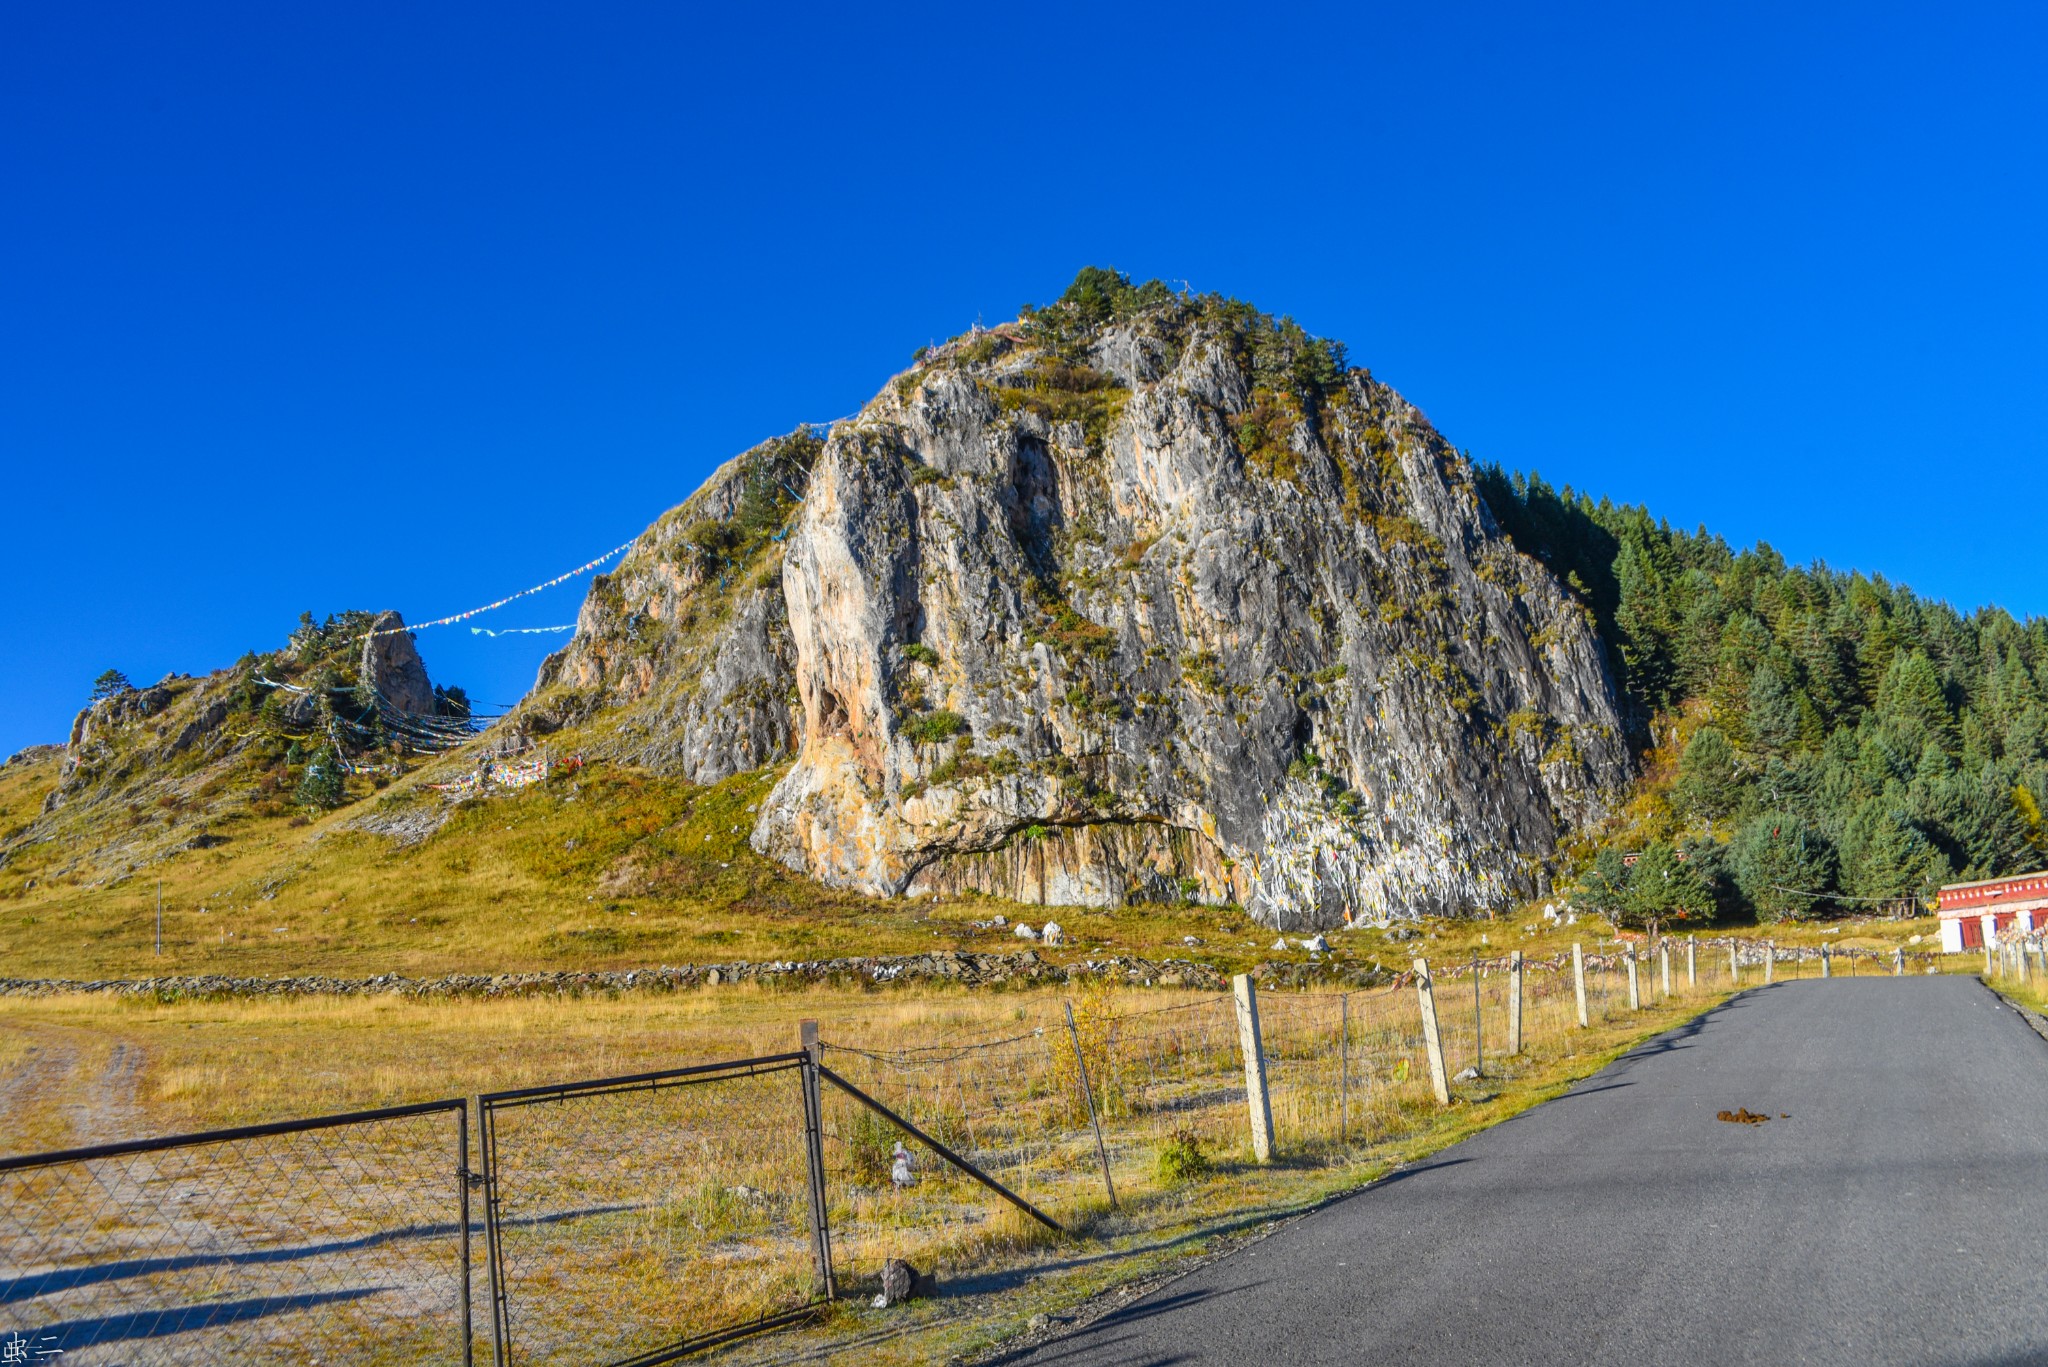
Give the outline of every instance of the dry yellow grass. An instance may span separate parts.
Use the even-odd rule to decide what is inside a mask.
[[[787,1050],[800,1017],[820,1019],[831,1065],[986,1162],[1005,1180],[1079,1233],[1056,1238],[921,1154],[916,1187],[897,1194],[864,1163],[865,1113],[835,1093],[826,1108],[835,1232],[842,1269],[859,1283],[892,1254],[935,1265],[954,1286],[989,1290],[895,1313],[888,1323],[905,1336],[862,1348],[865,1361],[926,1361],[992,1340],[1019,1309],[995,1290],[1024,1288],[1030,1309],[1069,1301],[1111,1278],[1137,1273],[1238,1226],[1287,1212],[1506,1115],[1598,1065],[1619,1046],[1716,998],[1711,988],[1626,1013],[1613,969],[1595,980],[1595,1029],[1571,1028],[1568,982],[1546,975],[1532,980],[1524,1056],[1504,1058],[1502,976],[1482,982],[1489,1073],[1445,1111],[1429,1100],[1411,989],[1334,995],[1263,993],[1280,1163],[1251,1163],[1228,1005],[1200,994],[1097,989],[1076,1001],[1121,1203],[1109,1212],[1091,1137],[1074,1104],[1061,995],[1051,992],[890,994],[741,988],[614,1000],[416,1002],[392,998],[161,1004],[81,998],[0,1001],[0,1033],[40,1049],[71,1050],[82,1075],[8,1113],[4,1149],[63,1130],[82,1102],[144,1131],[228,1124]],[[533,1277],[517,1287],[529,1341],[559,1333],[600,1300],[655,1337],[742,1310],[782,1306],[807,1290],[808,1265],[790,1192],[801,1168],[790,1096],[776,1097],[785,1075],[714,1092],[668,1093],[619,1105],[508,1112],[500,1159],[535,1179],[511,1188],[542,1223],[512,1252]],[[1443,978],[1438,1003],[1452,1069],[1473,1058],[1470,981]],[[1177,1130],[1193,1132],[1213,1165],[1206,1177],[1162,1176],[1156,1155]],[[865,1312],[847,1309],[797,1341],[820,1346],[866,1332]],[[121,1097],[104,1068],[117,1049],[142,1060]]]
[[[1306,959],[1299,951],[1272,952],[1274,933],[1234,911],[1194,906],[1050,909],[982,898],[911,902],[828,891],[755,854],[746,843],[751,811],[780,772],[766,769],[705,788],[599,765],[577,778],[461,806],[438,835],[410,847],[348,827],[387,800],[399,808],[439,802],[403,785],[308,825],[251,817],[211,831],[226,843],[184,853],[95,887],[61,874],[66,851],[56,846],[23,846],[0,872],[0,962],[9,976],[87,979],[182,974],[408,976],[913,953],[936,948],[1008,951],[1020,946],[1007,932],[973,926],[1001,911],[1012,921],[1058,919],[1075,941],[1058,959],[1100,952],[1192,957],[1234,972],[1270,958]],[[1494,919],[1430,921],[1425,938],[1398,944],[1369,928],[1332,935],[1337,960],[1402,968],[1416,952],[1446,959],[1519,947],[1536,956],[1561,952],[1576,938],[1593,945],[1612,931],[1591,921],[1557,928],[1528,910]],[[1934,929],[1929,920],[1742,930],[1789,944],[1836,942],[1886,947]],[[0,832],[26,827],[56,777],[56,760],[0,770]],[[153,952],[158,879],[164,907],[164,953]],[[105,821],[164,818],[109,810]]]

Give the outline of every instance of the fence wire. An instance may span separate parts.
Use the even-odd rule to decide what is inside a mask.
[[[800,1058],[792,1055],[625,1079],[610,1079],[480,1098],[488,1165],[494,1308],[506,1364],[650,1362],[802,1312],[818,1297],[810,1248],[808,1171]]]
[[[350,1363],[463,1363],[469,1352],[463,1102],[452,1101],[293,1125],[260,1127],[0,1163],[0,1298],[14,1360],[93,1364]]]

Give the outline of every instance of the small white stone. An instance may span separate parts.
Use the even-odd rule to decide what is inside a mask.
[[[1013,933],[1017,938],[1036,941],[1039,937],[1038,932],[1027,923],[1018,923]]]

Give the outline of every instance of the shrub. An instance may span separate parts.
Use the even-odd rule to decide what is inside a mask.
[[[915,744],[932,744],[942,742],[968,730],[967,720],[956,712],[940,709],[925,714],[914,719],[902,728],[902,734]]]
[[[889,1185],[892,1155],[898,1132],[889,1122],[864,1108],[855,1113],[842,1133],[848,1164],[857,1183],[868,1185]]]
[[[1213,1170],[1213,1162],[1204,1151],[1200,1137],[1193,1129],[1184,1126],[1175,1128],[1161,1145],[1155,1157],[1155,1173],[1162,1185],[1174,1185],[1206,1175]]]
[[[902,653],[906,659],[930,667],[936,667],[940,661],[936,652],[924,644],[913,642],[902,647]]]

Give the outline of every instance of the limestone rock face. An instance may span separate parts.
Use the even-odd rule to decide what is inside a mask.
[[[979,890],[1047,905],[1236,900],[1265,922],[1295,930],[1490,908],[1541,890],[1562,837],[1604,815],[1631,772],[1613,685],[1587,609],[1497,530],[1464,461],[1402,397],[1290,326],[1217,301],[1166,300],[1115,321],[1061,329],[1037,319],[968,335],[926,356],[850,420],[744,455],[648,532],[615,573],[594,584],[574,642],[546,666],[532,709],[558,723],[613,716],[601,746],[700,782],[794,756],[759,813],[754,848],[827,883],[884,895]]]
[[[373,689],[386,705],[403,712],[429,716],[436,713],[434,687],[416,647],[413,634],[402,630],[404,624],[400,613],[388,611],[378,615],[363,642],[359,676],[362,683]]]
[[[801,435],[764,445],[726,464],[690,499],[645,532],[613,571],[594,580],[570,644],[543,663],[532,700],[522,710],[526,724],[541,732],[605,716],[611,723],[585,747],[591,753],[636,763],[705,784],[784,758],[795,749],[793,658],[778,570],[785,532],[772,536],[769,525],[783,520],[818,442]],[[751,534],[733,530],[750,519]]]

